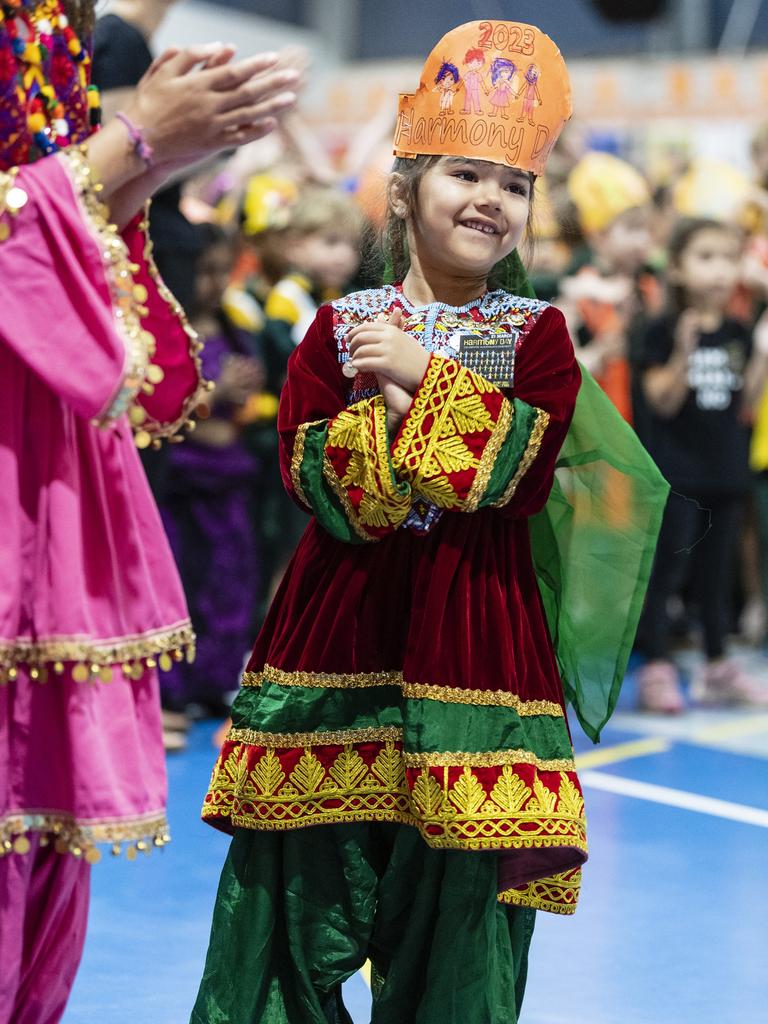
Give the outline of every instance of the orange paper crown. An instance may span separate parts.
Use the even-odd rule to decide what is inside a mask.
[[[394,150],[397,157],[412,158],[422,154],[474,157],[542,174],[551,150],[572,113],[571,90],[567,69],[558,48],[549,37],[533,26],[507,21],[477,21],[460,26],[444,36],[430,54],[424,66],[417,93],[400,95]]]

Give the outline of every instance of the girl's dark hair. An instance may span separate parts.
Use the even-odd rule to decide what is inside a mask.
[[[685,252],[696,237],[704,231],[713,231],[738,236],[738,231],[735,227],[713,219],[704,217],[683,218],[675,225],[670,234],[667,244],[668,263],[670,268],[678,268]],[[668,298],[671,311],[676,314],[680,314],[687,308],[687,299],[686,290],[683,285],[670,282],[668,286]]]
[[[399,217],[395,214],[392,203],[392,194],[395,182],[391,176],[387,191],[388,207],[387,218],[383,232],[382,243],[385,271],[394,281],[402,281],[411,265],[408,251],[406,218]],[[396,158],[392,170],[392,175],[398,174],[398,201],[404,203],[409,215],[415,209],[421,180],[429,169],[433,167],[442,157],[435,155],[422,155],[412,159]],[[533,254],[533,234],[532,229],[533,217],[535,176],[530,172],[530,199],[528,217],[521,247],[524,255],[523,263],[529,262]],[[502,260],[493,269],[489,277],[489,288],[506,287],[509,277],[506,260]]]

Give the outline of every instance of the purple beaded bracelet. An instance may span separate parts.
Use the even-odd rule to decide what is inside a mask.
[[[115,116],[124,124],[128,132],[129,138],[137,154],[149,169],[154,163],[154,153],[152,148],[147,142],[141,128],[135,126],[125,113],[121,112],[117,112]]]

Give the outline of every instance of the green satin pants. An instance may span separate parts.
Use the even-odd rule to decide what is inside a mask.
[[[496,854],[430,850],[415,829],[401,825],[362,823],[321,826],[280,833],[239,830],[233,839],[220,882],[204,976],[191,1019],[193,1024],[352,1024],[341,998],[341,985],[369,959],[372,963],[373,1024],[516,1024],[523,995],[535,910],[503,906],[496,901]]]

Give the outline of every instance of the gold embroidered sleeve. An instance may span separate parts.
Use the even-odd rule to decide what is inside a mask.
[[[375,541],[397,529],[410,510],[410,485],[395,478],[390,457],[385,404],[381,395],[357,403],[328,420],[302,424],[296,431],[290,473],[294,491],[330,533],[342,540],[355,543]]]
[[[455,360],[432,355],[426,373],[392,447],[392,462],[397,476],[409,483],[414,492],[442,508],[472,512],[483,506],[506,504],[537,450],[534,432],[545,429],[548,418],[546,413],[516,399],[510,399],[483,377],[467,369]]]

